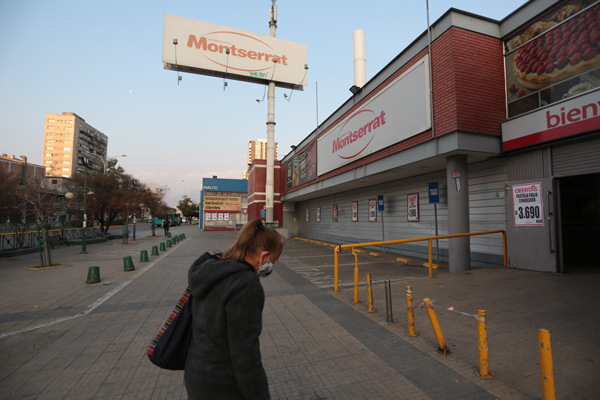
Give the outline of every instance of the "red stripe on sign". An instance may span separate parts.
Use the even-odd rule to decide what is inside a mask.
[[[570,136],[576,134],[598,129],[600,129],[600,116],[595,117],[573,123],[555,128],[535,133],[525,136],[507,141],[503,143],[503,150],[506,151],[526,146]]]

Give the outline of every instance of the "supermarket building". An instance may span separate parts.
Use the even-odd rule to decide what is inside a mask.
[[[550,272],[574,272],[592,258],[593,245],[600,237],[600,62],[600,3],[595,0],[571,1],[531,0],[500,22],[451,8],[431,26],[431,46],[426,31],[361,88],[281,160],[275,208],[281,210],[282,225],[296,235],[338,244],[400,239],[501,229],[507,231],[509,267]],[[440,240],[435,253],[454,272],[504,263],[502,234]],[[386,247],[386,251],[427,258],[427,241]],[[250,184],[248,198],[260,190]]]

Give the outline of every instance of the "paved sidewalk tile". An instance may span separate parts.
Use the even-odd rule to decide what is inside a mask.
[[[600,323],[600,297],[595,279],[492,268],[453,274],[436,269],[434,279],[427,278],[427,268],[396,262],[394,256],[372,257],[367,254],[359,255],[361,304],[353,304],[354,256],[343,251],[340,255],[340,292],[333,292],[333,248],[290,238],[272,276],[262,281],[266,295],[261,342],[263,360],[273,399],[541,399],[537,328],[551,330],[557,395],[561,399],[593,399],[600,390],[600,344],[594,339]],[[22,269],[40,262],[36,254],[0,261],[0,279],[3,283],[0,307],[0,399],[187,399],[182,372],[161,370],[150,363],[144,352],[187,285],[187,270],[202,252],[223,249],[235,237],[235,232],[203,232],[194,227],[172,227],[172,234],[186,233],[186,239],[145,263],[139,263],[140,249],[149,250],[165,239],[140,230],[136,243],[125,247],[115,241],[87,246],[88,255],[81,255],[76,247],[55,249],[52,260],[70,265],[63,268],[33,271]],[[495,379],[485,380],[477,377],[478,359],[476,320],[471,317],[479,309],[487,309],[490,369]],[[434,299],[436,312],[451,354],[440,354],[426,312],[419,305],[425,296]],[[417,337],[406,337],[406,288],[407,284],[414,288]],[[382,282],[388,278],[392,283],[393,324],[385,321],[385,300]],[[369,313],[365,277],[369,271],[372,275],[375,313]],[[100,267],[102,283],[86,285],[87,270],[92,264]],[[123,256],[132,255],[136,271],[123,272]]]

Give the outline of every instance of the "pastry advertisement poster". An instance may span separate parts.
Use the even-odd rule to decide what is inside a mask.
[[[286,171],[287,169],[287,177],[286,186],[288,190],[316,179],[316,158],[317,156],[316,151],[317,149],[316,142],[313,142],[307,149],[301,152],[291,159],[287,164]]]
[[[543,201],[543,195],[541,185],[538,181],[537,183],[514,185],[512,187],[514,210],[514,216],[515,226],[544,226]]]
[[[407,222],[420,222],[419,207],[419,193],[407,194]]]
[[[529,23],[505,41],[505,59],[507,102],[508,118],[516,116],[584,93],[600,86],[600,0],[567,0],[550,9],[546,13]]]
[[[376,222],[377,220],[377,199],[370,199],[369,202],[369,222]]]

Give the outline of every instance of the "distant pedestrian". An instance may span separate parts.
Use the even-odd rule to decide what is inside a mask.
[[[221,253],[211,254],[205,253],[193,263],[188,273],[188,280],[193,296],[193,314],[192,337],[186,360],[184,379],[188,399],[270,400],[267,377],[262,364],[259,339],[262,329],[262,315],[265,299],[264,289],[258,279],[270,274],[283,249],[286,240],[273,228],[265,227],[258,218],[249,222],[242,228],[234,241]]]
[[[170,225],[170,223],[168,219],[165,219],[163,223],[163,225],[165,236],[168,236]]]

